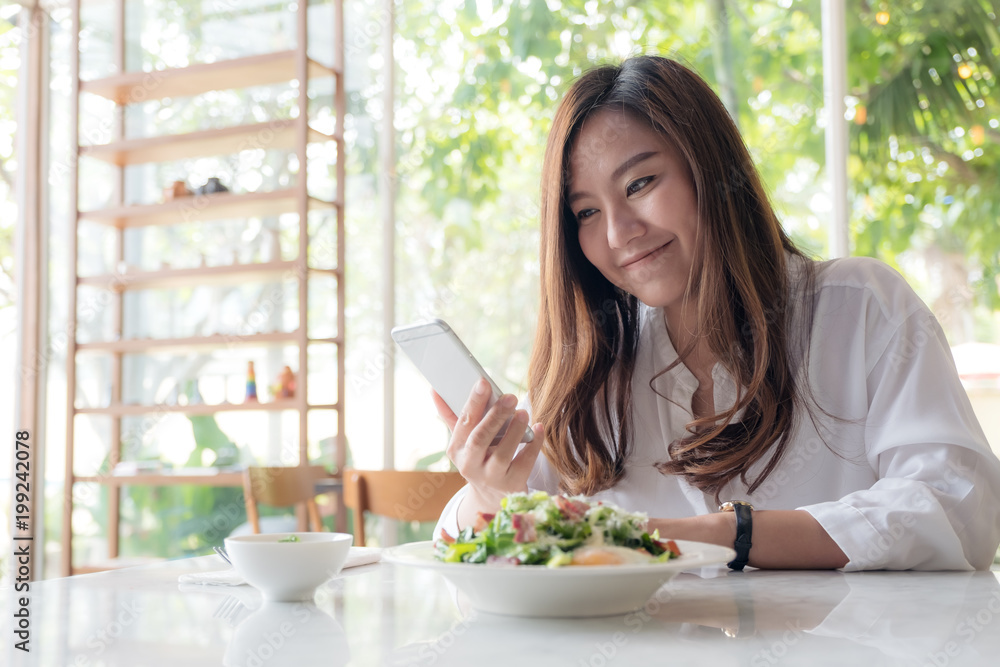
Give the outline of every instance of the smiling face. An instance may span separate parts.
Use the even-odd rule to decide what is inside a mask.
[[[586,120],[571,149],[567,202],[578,227],[578,239],[584,255],[609,281],[649,306],[665,308],[669,320],[679,314],[695,252],[698,220],[696,195],[688,166],[676,148],[634,115],[623,111],[601,110]]]

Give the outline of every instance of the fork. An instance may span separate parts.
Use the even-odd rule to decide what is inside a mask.
[[[235,627],[238,623],[239,617],[245,607],[240,599],[232,595],[228,595],[218,607],[213,614],[213,618],[219,618],[225,620],[230,626]]]
[[[230,565],[233,565],[224,547],[216,546],[212,546],[213,550]]]

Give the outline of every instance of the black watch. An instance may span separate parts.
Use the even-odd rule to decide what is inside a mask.
[[[735,513],[736,519],[736,535],[734,545],[736,553],[736,558],[727,564],[731,570],[742,571],[749,561],[749,554],[752,544],[752,526],[753,506],[747,501],[734,500],[723,503],[719,507],[720,512],[730,511]]]

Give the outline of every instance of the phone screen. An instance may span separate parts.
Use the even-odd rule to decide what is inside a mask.
[[[412,329],[394,330],[393,336],[408,356],[431,384],[434,389],[457,415],[461,412],[475,384],[484,373],[477,362],[450,329],[442,327],[439,323],[435,322]],[[497,400],[500,392],[495,390],[489,404]]]
[[[427,323],[395,328],[391,333],[393,338],[456,415],[460,414],[479,377],[485,378],[492,387],[492,394],[488,403],[488,408],[502,395],[501,391],[448,325],[439,319]],[[529,441],[534,437],[530,427],[522,440]]]

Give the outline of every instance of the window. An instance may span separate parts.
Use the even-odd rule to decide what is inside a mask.
[[[17,378],[17,287],[14,274],[15,230],[18,217],[17,190],[18,173],[17,164],[17,121],[19,69],[21,65],[20,46],[23,37],[20,8],[17,4],[0,7],[0,377]],[[0,431],[11,435],[17,430],[14,413],[16,382],[0,382]],[[12,476],[13,457],[6,455],[0,463],[0,479],[5,483],[1,486],[7,490]],[[5,493],[0,501],[0,513],[10,518],[13,493]],[[0,540],[9,541],[11,526],[8,520],[0,530]],[[7,575],[6,553],[0,563],[0,580]]]
[[[559,96],[588,65],[646,52],[673,55],[695,68],[715,87],[737,120],[789,234],[812,253],[825,255],[831,200],[826,181],[820,3],[797,0],[650,3],[542,0],[415,0],[397,3],[396,34],[397,249],[397,323],[435,316],[447,319],[504,389],[523,394],[537,311],[537,199],[545,135]],[[902,11],[890,3],[850,3],[847,10],[852,252],[876,256],[898,267],[937,313],[954,345],[997,341],[1000,192],[998,185],[997,17],[989,2],[926,0]],[[380,0],[346,2],[348,217],[346,432],[358,467],[382,466],[382,378],[387,359],[382,328],[380,197],[385,176],[378,165],[383,88],[380,41],[388,20]],[[209,3],[208,29],[188,24],[187,0],[159,4],[128,0],[127,9],[158,49],[131,41],[125,54],[130,68],[156,68],[286,48],[295,26],[263,18],[289,3]],[[45,387],[48,443],[64,441],[67,254],[63,243],[68,227],[69,12],[52,9],[50,66],[49,281]],[[130,234],[128,250],[136,265],[155,270],[148,248],[171,248],[176,267],[206,262],[229,261],[211,252],[284,257],[296,243],[290,226],[281,219],[264,223],[249,243],[234,225],[216,224],[210,242],[183,228]],[[17,215],[12,186],[16,181],[12,95],[17,83],[16,10],[7,4],[0,16],[0,337],[13,329],[11,222]],[[172,131],[229,122],[235,115],[290,111],[295,91],[267,86],[239,93],[149,102],[126,118],[133,131]],[[419,374],[401,357],[396,366],[396,467],[448,465],[439,457],[448,440]],[[147,293],[143,307],[149,317],[125,322],[131,334],[144,335],[165,326],[181,326],[172,336],[196,335],[208,318],[243,308],[255,295],[200,288],[183,299]],[[202,180],[222,170],[248,188],[257,177],[279,183],[297,168],[279,156],[262,154],[246,165],[203,160],[181,176]],[[1000,353],[995,373],[967,379],[978,413],[993,442],[1000,442],[1000,409]],[[127,391],[153,399],[173,390],[156,381],[165,360],[150,354],[127,368]],[[180,173],[170,164],[154,173],[145,167],[126,176],[125,193],[139,201],[158,197],[157,185]],[[104,76],[112,59],[108,32],[93,28],[86,35],[85,77]],[[106,237],[91,227],[79,239],[94,274],[115,268]],[[83,398],[101,404],[108,359],[96,354],[81,376]],[[237,397],[242,381],[240,365],[215,359],[210,390]],[[132,493],[124,512],[140,534],[151,530],[150,498]],[[108,171],[93,170],[81,186],[86,207],[108,200]],[[88,3],[83,25],[111,25],[108,3]],[[49,489],[49,535],[58,535],[61,495]],[[63,477],[59,448],[50,445],[46,461],[50,483]],[[108,323],[98,317],[80,332],[81,340],[105,335]],[[87,108],[95,132],[108,107]],[[107,425],[87,425],[98,443]],[[261,459],[281,460],[281,449],[260,453]],[[103,458],[95,448],[89,463],[99,469]],[[971,358],[983,364],[987,353],[975,347]],[[273,362],[280,365],[288,351],[278,348]],[[96,535],[104,509],[93,512]],[[248,426],[218,423],[223,432]]]

